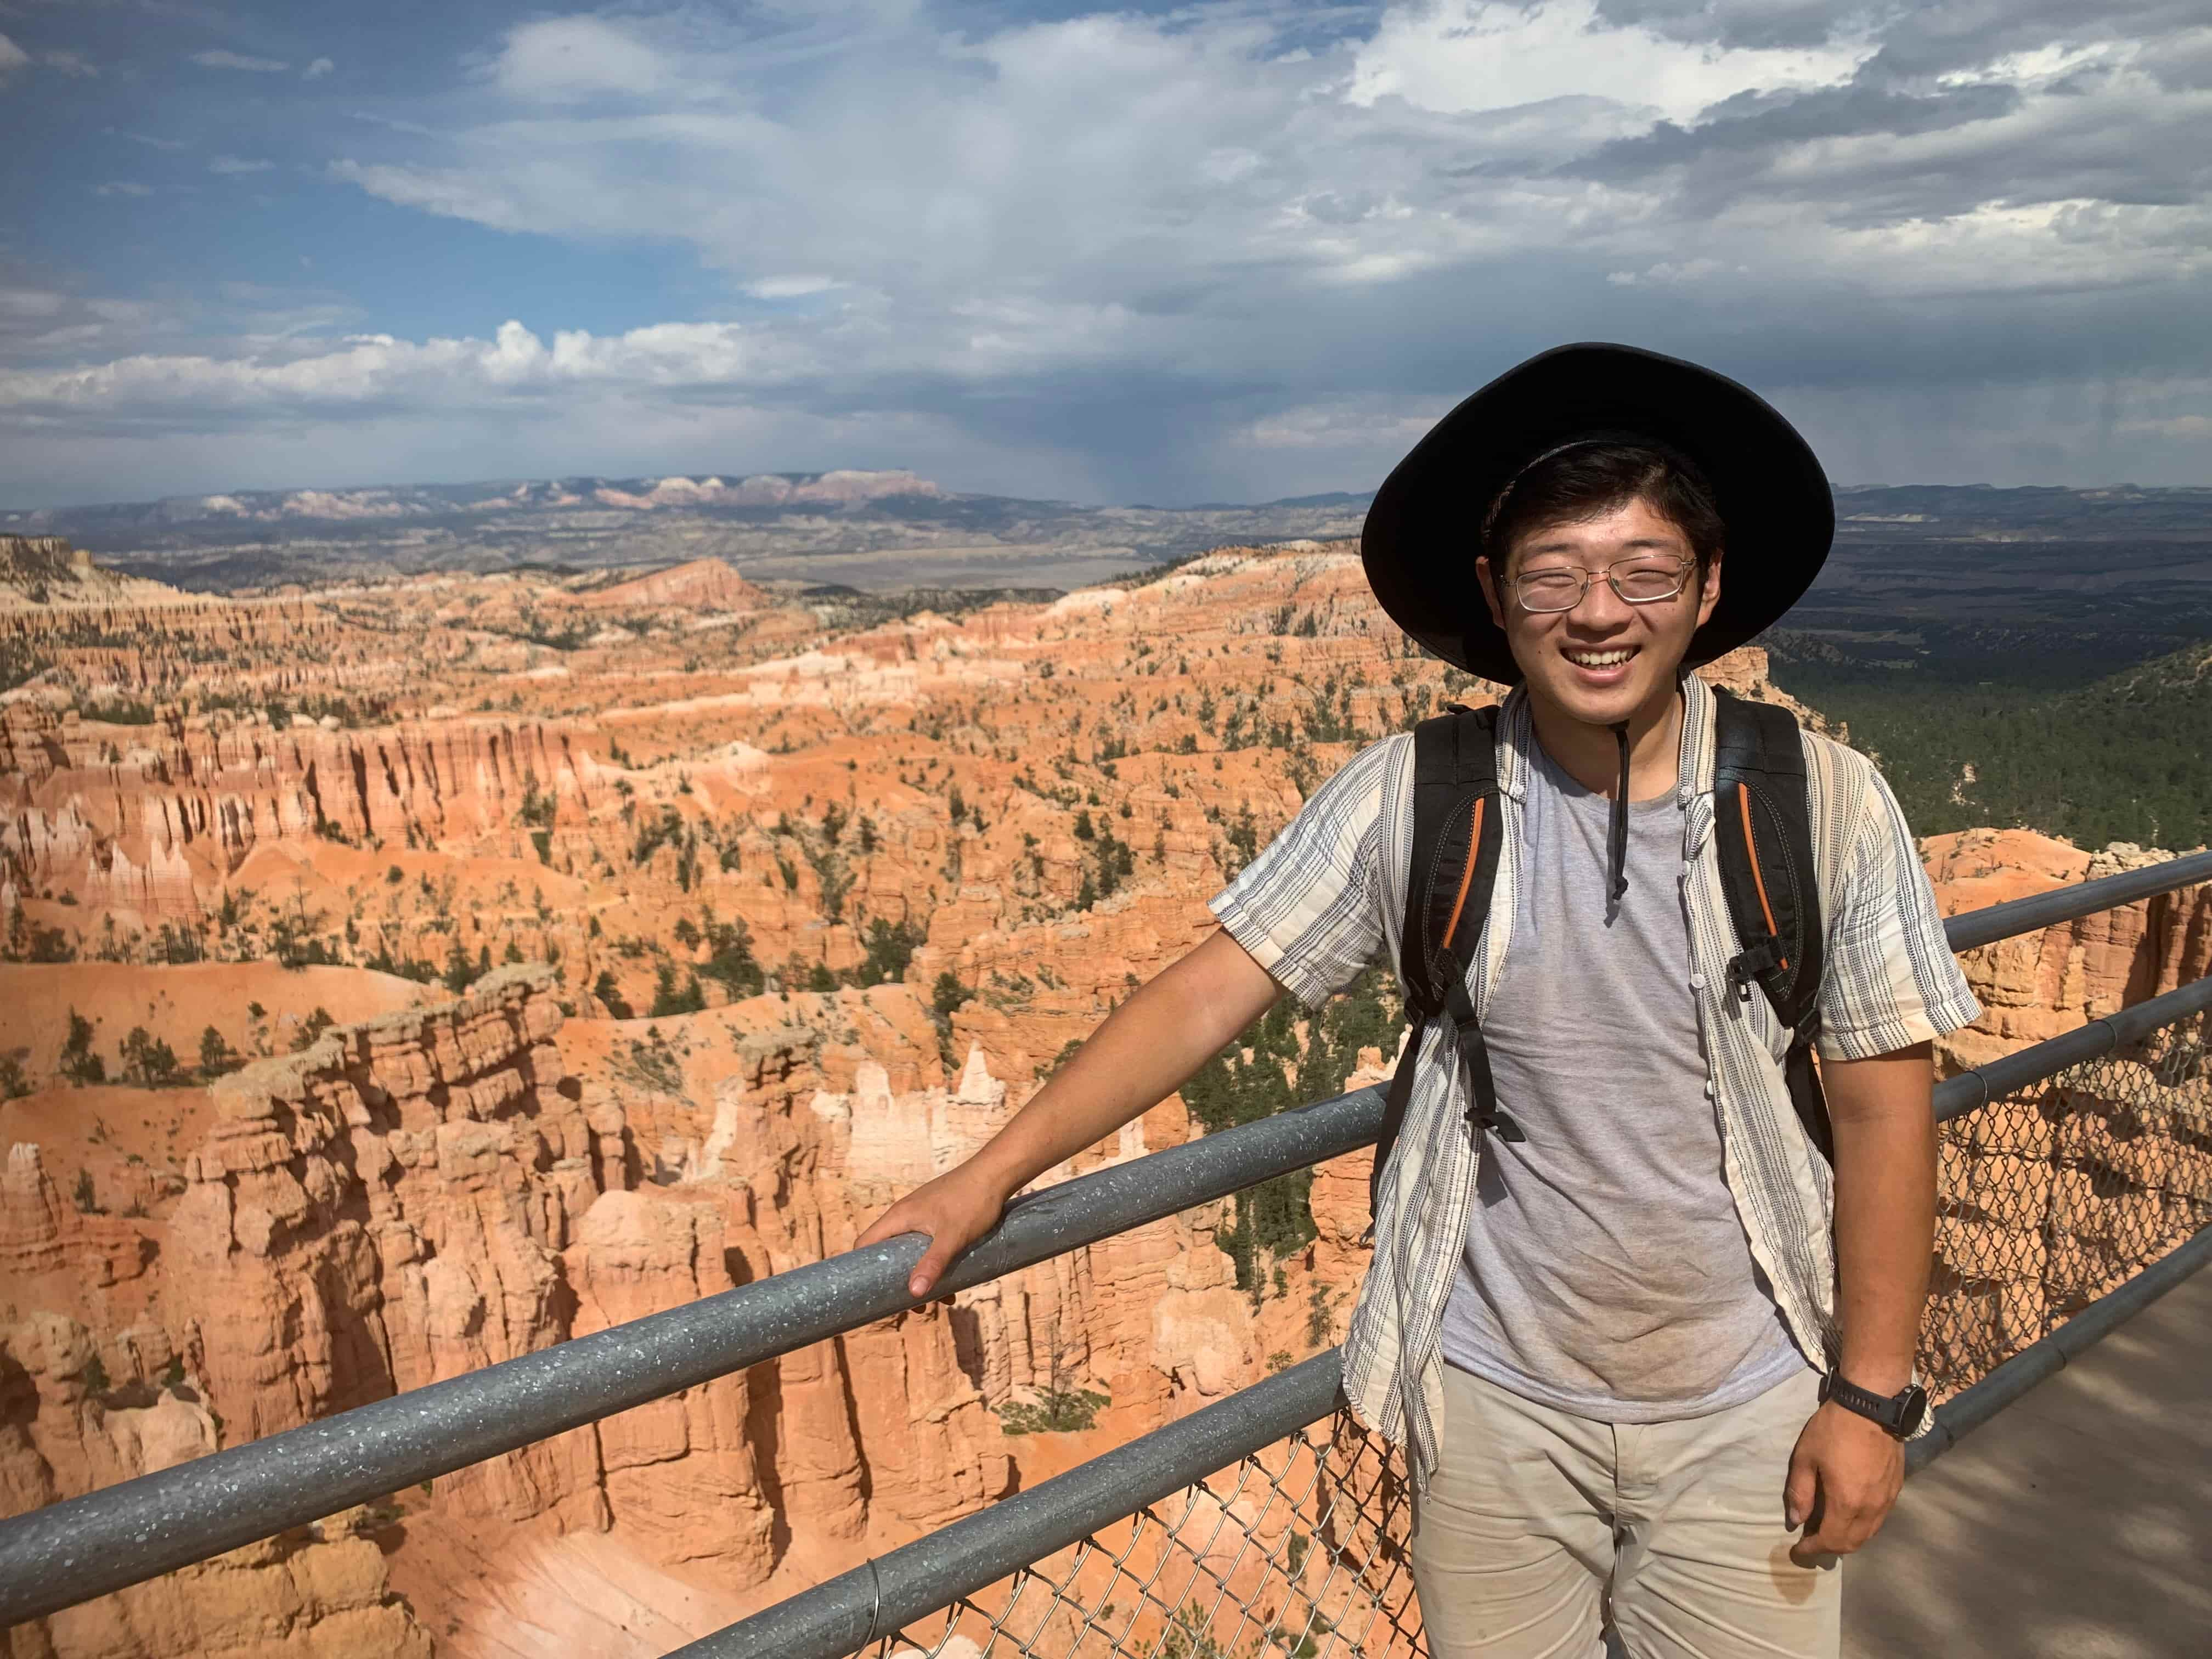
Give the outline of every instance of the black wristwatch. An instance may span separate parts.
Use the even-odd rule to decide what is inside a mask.
[[[1876,1423],[1896,1439],[1906,1439],[1919,1427],[1927,1410],[1927,1391],[1916,1380],[1893,1396],[1882,1396],[1856,1386],[1832,1371],[1823,1376],[1819,1396],[1823,1402],[1831,1401]]]

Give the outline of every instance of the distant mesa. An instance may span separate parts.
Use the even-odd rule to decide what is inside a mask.
[[[87,603],[146,605],[189,601],[192,597],[159,581],[122,575],[98,565],[88,553],[60,537],[31,537],[0,534],[0,607],[15,608]]]
[[[662,477],[642,488],[627,489],[605,484],[592,490],[592,498],[605,505],[644,509],[673,507],[726,506],[775,507],[805,503],[844,505],[896,496],[941,497],[946,493],[936,484],[904,470],[878,472],[842,470],[816,475],[763,474],[731,481],[712,477],[696,480],[684,477]]]
[[[580,596],[584,604],[600,608],[678,606],[722,612],[741,612],[762,608],[775,602],[767,592],[745,580],[720,558],[704,558],[690,562],[583,592]]]
[[[816,473],[769,473],[737,477],[611,478],[591,477],[554,480],[477,482],[458,484],[395,484],[355,488],[227,492],[101,507],[0,514],[0,522],[33,528],[90,514],[102,520],[122,518],[146,528],[201,522],[369,521],[598,506],[645,511],[672,507],[777,507],[798,505],[852,506],[896,498],[945,498],[944,488],[907,470],[868,471],[843,469]]]

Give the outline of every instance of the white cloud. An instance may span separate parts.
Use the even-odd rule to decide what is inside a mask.
[[[546,229],[545,226],[532,223],[496,187],[485,187],[471,182],[465,171],[435,173],[404,166],[366,164],[344,158],[329,164],[331,177],[358,185],[368,194],[400,205],[508,230]]]
[[[3,78],[28,65],[32,61],[30,56],[4,34],[0,34],[0,78]]]
[[[1394,94],[1422,109],[1455,114],[1503,110],[1559,99],[1600,99],[1618,106],[1629,116],[1624,130],[1641,130],[1652,113],[1684,122],[1726,98],[1743,92],[1842,84],[1874,53],[1876,43],[1863,40],[1812,48],[1730,48],[1668,40],[1642,26],[1607,27],[1592,0],[1541,0],[1528,7],[1486,0],[1446,0],[1441,4],[1392,6],[1376,34],[1357,54],[1346,97],[1363,105]]]
[[[189,61],[205,68],[266,73],[288,71],[290,66],[286,61],[241,54],[223,49],[212,49],[190,54]]]
[[[766,278],[746,284],[744,291],[752,297],[764,301],[775,301],[810,296],[832,290],[841,286],[836,279],[822,276],[789,275]]]
[[[96,187],[95,194],[104,197],[118,196],[135,198],[145,198],[154,193],[152,187],[137,181],[118,180],[103,183]]]
[[[663,324],[599,337],[585,331],[558,331],[549,343],[519,321],[509,320],[488,339],[432,337],[414,343],[382,333],[278,343],[252,356],[143,355],[88,367],[0,371],[0,418],[78,412],[122,420],[160,420],[198,407],[234,416],[285,419],[304,410],[327,414],[384,410],[396,399],[477,408],[591,386],[620,392],[714,390],[737,394],[772,387],[805,365],[781,343],[731,323]]]
[[[1283,409],[1249,423],[1237,435],[1240,441],[1260,450],[1335,452],[1364,447],[1393,458],[1410,448],[1449,410],[1449,402],[1436,400],[1407,401],[1377,398],[1351,398]]]
[[[20,284],[0,287],[0,354],[13,362],[93,353],[112,353],[134,338],[145,338],[164,321],[155,308],[141,302],[89,299],[56,289]]]
[[[48,67],[72,78],[93,78],[99,75],[98,68],[81,53],[66,50],[49,50],[41,54],[40,61]]]
[[[1645,285],[1678,286],[1702,282],[1728,274],[1747,275],[1747,269],[1741,265],[1731,267],[1721,261],[1705,257],[1682,261],[1662,261],[1639,271],[1611,271],[1607,274],[1607,283],[1622,287]]]
[[[0,325],[27,319],[44,319],[58,313],[66,304],[66,297],[58,292],[16,287],[0,289]]]
[[[208,163],[208,171],[222,175],[250,174],[274,170],[276,163],[265,159],[246,159],[228,155],[217,155]]]
[[[307,64],[302,73],[302,79],[313,80],[325,76],[334,72],[335,67],[333,60],[327,57],[318,57]]]
[[[490,65],[490,80],[501,93],[522,100],[560,103],[610,94],[647,96],[666,93],[684,78],[678,61],[611,20],[586,15],[544,20],[520,26],[508,33],[502,50]]]

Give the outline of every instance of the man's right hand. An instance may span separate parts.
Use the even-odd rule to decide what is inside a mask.
[[[972,1159],[921,1186],[890,1206],[855,1241],[857,1249],[902,1234],[918,1232],[928,1235],[931,1243],[910,1274],[908,1289],[915,1297],[926,1297],[954,1258],[997,1224],[1005,1208],[1007,1193]]]

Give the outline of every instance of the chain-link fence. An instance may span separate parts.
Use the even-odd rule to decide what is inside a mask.
[[[872,1659],[921,1654],[933,1659],[1385,1659],[1426,1653],[1406,1555],[1412,1510],[1401,1456],[1342,1410],[863,1650]],[[2212,1222],[2212,1012],[2200,1012],[1951,1119],[1940,1128],[1939,1209],[1933,1289],[1921,1340],[1921,1370],[1936,1401],[1948,1400]]]
[[[1405,1659],[1425,1652],[1405,1549],[1408,1515],[1401,1462],[1390,1447],[1340,1410],[1194,1486],[1021,1571],[1010,1578],[862,1651],[872,1656],[927,1654],[933,1659]]]
[[[2212,1223],[2212,1066],[2206,1051],[2211,1015],[2199,1014],[2159,1029],[2117,1053],[2079,1064],[1946,1122],[1939,1132],[1938,1218],[1930,1298],[1922,1327],[1918,1364],[1936,1403],[1954,1396]]]

